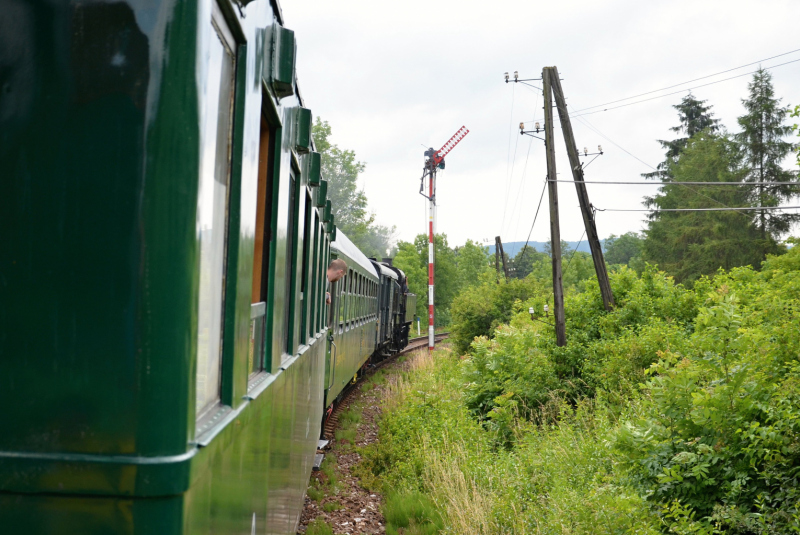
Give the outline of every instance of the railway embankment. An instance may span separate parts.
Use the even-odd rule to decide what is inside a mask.
[[[514,304],[510,321],[493,329],[491,338],[478,337],[465,352],[442,348],[431,356],[424,352],[381,373],[380,384],[362,392],[364,403],[351,451],[347,426],[340,431],[341,464],[367,497],[379,497],[378,532],[405,534],[573,533],[578,534],[627,533],[733,534],[788,533],[800,528],[797,506],[800,501],[800,365],[797,358],[800,347],[800,249],[768,259],[760,269],[736,268],[684,287],[650,267],[640,274],[624,268],[610,274],[617,305],[611,312],[604,311],[594,282],[566,296],[568,345],[558,348],[549,324],[530,318],[529,307],[540,309],[545,293]],[[353,528],[343,520],[331,528],[336,533],[377,533]],[[454,333],[463,319],[454,314]],[[478,298],[492,293],[477,288]],[[342,422],[359,419],[343,415]]]

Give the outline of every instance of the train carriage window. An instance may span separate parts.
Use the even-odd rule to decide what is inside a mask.
[[[354,277],[352,269],[348,270],[347,294],[345,314],[345,321],[346,327],[349,331],[351,321],[352,307],[352,303],[353,283]]]
[[[349,294],[348,297],[348,305],[347,314],[348,328],[352,328],[353,315],[354,303],[354,297],[356,282],[356,278],[355,274],[352,270],[349,270],[349,275],[350,281],[348,285]]]
[[[337,313],[339,328],[339,333],[343,332],[344,326],[344,309],[345,303],[344,303],[346,295],[345,289],[347,281],[347,275],[345,274],[341,280],[337,282],[337,290],[338,294],[337,303],[338,301],[337,308],[338,312]]]
[[[227,243],[228,195],[231,161],[236,45],[215,2],[211,24],[213,28],[203,63],[205,82],[201,108],[201,160],[197,212],[197,238],[199,257],[199,269],[197,341],[196,414],[201,415],[219,400],[220,392],[224,298],[225,262]]]
[[[283,351],[287,357],[294,353],[294,343],[293,334],[294,328],[295,304],[296,298],[295,294],[297,271],[297,237],[299,222],[298,214],[299,208],[299,184],[295,170],[291,169],[289,175],[289,196],[285,258],[285,292],[283,321],[284,343]]]
[[[319,317],[318,310],[320,306],[318,279],[323,276],[320,270],[319,261],[320,254],[319,245],[319,238],[318,217],[316,211],[312,209],[313,216],[312,269],[310,284],[311,284],[310,314],[309,329],[308,337],[313,336],[320,328],[318,320]]]
[[[312,203],[311,197],[306,191],[305,200],[302,263],[301,286],[300,290],[302,298],[302,311],[300,337],[299,343],[303,344],[307,344],[310,336],[310,323],[309,318],[312,303],[311,294],[311,285],[308,279],[311,271],[310,260],[312,253],[312,231],[311,227]]]

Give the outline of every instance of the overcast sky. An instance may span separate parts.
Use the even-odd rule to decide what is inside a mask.
[[[307,106],[332,125],[333,142],[356,153],[367,165],[361,183],[379,223],[397,226],[397,239],[410,240],[426,230],[426,202],[418,193],[424,146],[439,148],[464,124],[471,132],[447,157],[447,170],[438,176],[438,231],[447,234],[452,245],[501,237],[505,243],[527,239],[546,174],[543,142],[519,135],[518,123],[542,117],[542,98],[537,90],[503,82],[503,72],[519,71],[521,78],[539,78],[543,66],[558,66],[570,110],[577,110],[672,85],[788,52],[800,48],[800,0],[723,1],[675,0],[669,2],[617,1],[423,1],[283,0],[286,26],[296,31],[298,80]],[[663,151],[656,140],[677,137],[668,129],[678,123],[675,105],[686,91],[663,98],[581,117],[604,136],[577,119],[572,123],[579,148],[603,146],[605,153],[586,169],[586,180],[635,180],[663,160]],[[695,97],[706,99],[729,132],[736,132],[751,75],[692,90]],[[656,190],[651,186],[589,186],[590,201],[599,208],[641,208],[641,197]],[[562,239],[578,240],[584,230],[573,185],[559,184]],[[791,106],[800,103],[800,66],[799,62],[772,69],[775,93]],[[644,213],[603,213],[596,216],[600,238],[642,228]],[[560,127],[555,120],[559,179],[571,179]],[[546,241],[550,238],[546,197],[530,240]],[[750,72],[756,65],[665,91],[670,92]],[[800,58],[800,51],[763,62],[764,68]]]

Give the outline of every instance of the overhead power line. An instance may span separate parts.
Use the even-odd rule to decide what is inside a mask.
[[[615,185],[639,185],[654,186],[677,185],[728,186],[795,186],[800,187],[800,182],[711,182],[691,181],[669,182],[639,181],[584,181],[584,184]],[[571,180],[548,180],[549,182],[568,183],[575,183]]]
[[[696,86],[679,90],[674,92],[667,93],[653,97],[629,103],[584,113],[578,111],[572,112],[577,115],[571,115],[572,118],[579,117],[621,108],[673,95],[716,84],[738,78],[756,73],[757,71],[751,71],[746,73]],[[800,61],[800,59],[794,60],[765,68],[762,70],[770,70],[778,67],[783,66]]]
[[[780,54],[767,58],[715,73],[690,80],[669,86],[659,89],[646,92],[601,104],[577,110],[573,113],[578,113],[600,107],[625,101],[677,87],[730,72],[766,61],[794,53],[800,51],[800,49],[796,49],[791,51]]]
[[[547,186],[547,180],[546,178],[544,185],[537,208],[533,222],[524,246],[521,251],[523,254],[527,247],[536,221],[538,217],[539,210],[540,210],[545,190]]]
[[[623,209],[609,208],[603,209],[595,207],[597,211],[606,212],[604,211],[613,212],[692,212],[715,211],[764,211],[775,210],[800,209],[800,206],[765,206],[763,207],[736,207],[714,208],[689,208],[667,209]]]

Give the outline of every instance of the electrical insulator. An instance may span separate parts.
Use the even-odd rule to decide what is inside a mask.
[[[514,77],[515,81],[518,81],[518,71],[514,71]]]
[[[535,128],[537,132],[537,134],[540,129],[540,124],[539,122],[535,122]]]
[[[585,156],[588,155],[588,150],[585,146],[584,148],[584,152]]]
[[[524,124],[522,121],[519,125],[520,131],[523,132],[524,130]]]
[[[603,151],[601,145],[598,145],[598,150],[602,155]]]
[[[504,73],[504,78],[507,83],[509,80],[509,73],[507,72]]]

